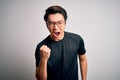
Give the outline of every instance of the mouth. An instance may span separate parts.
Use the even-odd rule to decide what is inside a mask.
[[[60,33],[61,32],[55,32],[53,33],[54,37],[57,37],[55,38],[59,37]]]

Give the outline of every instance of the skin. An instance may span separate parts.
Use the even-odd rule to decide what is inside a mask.
[[[87,59],[85,54],[83,55],[79,55],[79,61],[80,65],[81,75],[82,80],[87,80]]]
[[[46,23],[48,30],[49,30],[51,39],[53,39],[55,41],[59,41],[63,39],[64,37],[64,30],[66,25],[63,15],[59,13],[55,13],[57,14],[50,14],[48,17],[48,21],[53,23],[55,24],[51,26],[51,25]],[[48,47],[46,46],[48,45],[43,45],[42,47],[41,45],[40,51],[41,59],[40,57],[39,67],[36,68],[36,76],[37,80],[47,80],[47,62],[50,56],[51,49]],[[82,80],[86,80],[87,72],[87,61],[85,53],[84,55],[79,55],[79,59],[80,63],[81,67],[80,65],[81,73]],[[61,23],[59,27],[57,24],[57,22],[62,22],[62,25]]]
[[[51,38],[56,41],[59,41],[63,39],[64,35],[64,31],[66,24],[64,23],[59,26],[55,24],[53,25],[55,26],[51,26],[47,25],[47,27],[50,33]],[[59,21],[65,22],[64,17],[59,13],[55,13],[57,14],[52,14],[48,16],[48,21],[55,22],[61,22]],[[55,32],[60,32],[60,35],[59,36],[55,36]]]

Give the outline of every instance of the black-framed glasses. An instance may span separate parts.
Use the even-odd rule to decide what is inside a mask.
[[[61,25],[65,24],[65,21],[58,21],[56,22],[48,21],[46,22],[48,26],[52,27],[56,25],[59,26],[63,26]]]

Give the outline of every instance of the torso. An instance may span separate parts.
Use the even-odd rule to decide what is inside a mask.
[[[51,49],[51,53],[50,57],[48,61],[48,79],[46,80],[78,80],[78,69],[77,56],[79,48],[79,38],[81,38],[77,35],[65,32],[65,36],[64,36],[63,40],[59,41],[54,41],[49,38],[51,37],[47,37],[45,41],[42,43],[46,43],[47,46]]]

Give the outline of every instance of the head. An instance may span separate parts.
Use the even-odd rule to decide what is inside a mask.
[[[46,23],[48,30],[49,30],[51,39],[55,40],[56,41],[62,40],[64,37],[64,31],[66,24],[67,17],[67,13],[64,8],[63,8],[60,6],[52,6],[48,7],[48,9],[46,11],[45,16],[44,14],[44,19]]]

